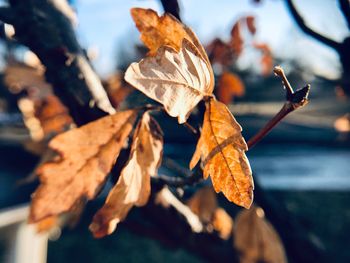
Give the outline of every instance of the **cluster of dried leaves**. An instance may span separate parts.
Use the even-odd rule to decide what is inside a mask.
[[[229,40],[225,42],[219,38],[215,38],[207,47],[207,50],[211,63],[218,65],[220,70],[217,72],[219,80],[216,89],[216,93],[218,100],[226,104],[230,103],[234,97],[240,97],[244,95],[245,91],[245,87],[239,76],[232,72],[231,68],[237,61],[242,54],[246,47],[248,47],[261,52],[260,65],[261,70],[260,71],[263,76],[267,76],[271,74],[274,62],[271,51],[268,45],[264,43],[259,43],[254,41],[254,37],[257,31],[255,23],[255,16],[244,16],[237,20],[232,27]]]
[[[215,231],[222,239],[226,240],[233,239],[233,247],[239,252],[240,262],[244,263],[261,262],[265,262],[280,263],[287,262],[286,255],[283,244],[277,232],[271,224],[265,217],[264,209],[254,205],[248,210],[241,210],[234,219],[222,208],[218,206],[217,196],[211,187],[204,186],[193,195],[186,203],[190,208],[199,218],[209,232]]]
[[[204,171],[204,179],[210,176],[216,192],[223,192],[227,199],[241,206],[249,208],[253,199],[253,186],[252,173],[245,153],[248,149],[244,139],[241,134],[241,127],[224,104],[216,100],[213,94],[214,84],[214,76],[210,61],[203,47],[193,32],[168,13],[160,17],[153,10],[135,8],[130,11],[141,34],[141,39],[149,50],[148,56],[137,63],[131,63],[125,74],[125,80],[134,87],[161,104],[169,115],[177,118],[180,124],[185,123],[191,112],[200,101],[204,100],[206,107],[201,134],[196,150],[190,163],[190,169],[194,168],[200,160]],[[90,227],[95,237],[102,237],[113,232],[117,224],[125,218],[132,207],[146,205],[150,194],[150,177],[156,176],[162,157],[163,145],[161,128],[145,109],[134,109],[116,113],[58,135],[49,143],[49,147],[58,154],[54,159],[40,166],[37,170],[41,183],[39,187],[33,195],[29,221],[35,223],[49,217],[55,217],[73,211],[83,203],[96,197],[103,187],[112,168],[122,148],[127,146],[128,137],[132,132],[140,111],[142,115],[133,133],[130,156],[119,177],[117,182],[110,192],[103,207],[97,212]]]

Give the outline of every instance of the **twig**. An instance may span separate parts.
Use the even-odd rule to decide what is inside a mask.
[[[349,0],[338,0],[340,7],[340,8],[345,19],[347,23],[348,28],[350,29],[350,4]]]
[[[250,139],[247,143],[249,149],[251,148],[271,131],[274,126],[275,126],[285,117],[291,112],[304,106],[308,103],[308,95],[310,90],[310,86],[309,84],[302,88],[294,92],[294,91],[285,75],[283,69],[279,66],[275,66],[274,71],[275,75],[280,77],[284,86],[286,90],[286,101],[279,112],[254,136]]]
[[[198,183],[203,180],[202,172],[199,168],[193,172],[185,168],[172,159],[168,158],[164,158],[162,162],[162,165],[170,170],[176,174],[176,176],[172,176],[160,175],[157,176],[152,178],[152,182],[162,185],[167,185],[173,187],[178,187],[194,185]]]
[[[331,39],[324,36],[308,27],[303,19],[297,10],[293,2],[293,0],[285,0],[287,7],[295,21],[303,32],[308,35],[314,38],[324,44],[337,50],[340,48],[341,44]]]

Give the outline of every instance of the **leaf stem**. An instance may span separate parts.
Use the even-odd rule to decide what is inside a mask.
[[[294,92],[294,91],[289,82],[281,66],[275,66],[274,71],[275,75],[281,78],[283,84],[286,90],[286,101],[279,112],[275,116],[255,135],[247,142],[248,148],[250,149],[254,146],[260,141],[285,117],[290,113],[297,109],[301,108],[308,103],[308,95],[310,90],[310,86],[309,84],[302,88]]]

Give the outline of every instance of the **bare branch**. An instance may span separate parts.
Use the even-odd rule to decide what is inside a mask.
[[[303,32],[317,40],[324,44],[337,50],[339,50],[341,44],[318,33],[311,29],[305,24],[304,20],[298,12],[292,0],[286,0],[286,3],[289,10],[291,14],[295,21]]]
[[[164,11],[171,14],[175,17],[181,22],[180,11],[179,5],[177,0],[160,0],[162,4]]]
[[[284,86],[286,90],[286,101],[279,112],[254,136],[250,139],[247,143],[249,149],[251,148],[258,142],[268,134],[282,119],[295,110],[300,108],[304,106],[308,103],[308,95],[310,90],[310,86],[309,84],[303,88],[294,91],[284,73],[283,69],[278,65],[274,70],[275,75],[280,77]]]
[[[348,0],[339,0],[339,2],[340,8],[347,23],[348,28],[350,29],[350,1]]]

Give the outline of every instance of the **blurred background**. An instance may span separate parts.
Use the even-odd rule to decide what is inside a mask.
[[[277,113],[285,101],[285,92],[280,80],[272,72],[273,66],[282,65],[294,90],[311,83],[310,102],[306,107],[290,114],[265,138],[247,153],[257,186],[256,197],[281,239],[289,262],[319,262],[314,255],[318,255],[326,262],[350,262],[350,253],[348,249],[350,225],[350,100],[350,1],[334,0],[293,0],[230,0],[178,0],[180,20],[193,29],[206,49],[213,67],[217,84],[215,90],[216,97],[228,106],[242,127],[244,136],[247,141]],[[63,230],[57,227],[48,234],[36,234],[36,230],[25,224],[31,195],[38,183],[32,171],[42,160],[43,142],[73,124],[67,111],[51,92],[50,86],[44,79],[42,66],[34,54],[15,41],[13,28],[7,24],[2,24],[0,49],[0,262],[99,262],[213,262],[213,258],[187,244],[179,232],[168,235],[139,229],[148,227],[143,210],[134,210],[113,235],[96,241],[87,229],[94,211],[103,203],[103,197],[88,205],[76,228]],[[147,52],[139,39],[139,34],[130,15],[130,7],[151,8],[162,14],[167,4],[156,0],[77,0],[68,2],[74,12],[70,14],[80,43],[103,82],[115,107],[123,109],[150,101],[123,82],[123,73],[131,62],[140,60]],[[196,144],[185,128],[179,128],[175,120],[159,114],[157,118],[165,134],[165,157],[176,161],[176,166],[186,169]],[[219,194],[217,203],[231,216],[234,230],[241,210]],[[171,189],[187,200],[193,198],[195,186],[182,189]],[[160,172],[172,176],[171,170],[164,164]],[[217,262],[235,262],[228,256],[220,258]],[[306,248],[300,247],[296,240],[305,240]],[[275,259],[258,262],[282,262]],[[189,120],[195,122],[196,115]],[[1,1],[4,7],[7,1]]]

